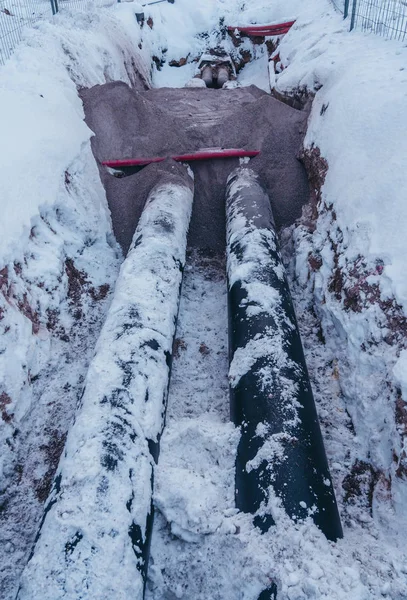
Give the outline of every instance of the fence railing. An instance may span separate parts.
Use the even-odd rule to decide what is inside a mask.
[[[407,38],[407,0],[332,0],[334,5],[345,17],[350,19],[350,30],[357,29],[364,31],[371,32],[389,39],[395,39],[403,41]]]
[[[14,49],[21,39],[24,29],[43,19],[49,18],[57,13],[70,8],[87,10],[90,4],[94,6],[105,6],[113,3],[117,0],[92,0],[92,3],[88,0],[0,0],[0,65],[4,63],[13,54]]]
[[[350,31],[355,28],[377,34],[387,38],[403,41],[407,38],[407,0],[332,0],[333,5],[349,20]],[[78,8],[85,9],[88,4],[88,0],[0,0],[0,65],[4,63],[11,55],[15,47],[21,39],[24,28],[42,19],[47,18],[66,8]],[[102,5],[106,3],[102,0],[93,0],[93,4]]]
[[[53,13],[51,4],[49,0],[0,0],[0,64],[3,64],[11,55],[15,47],[20,40],[23,31],[25,27],[31,25],[37,21],[52,15]]]

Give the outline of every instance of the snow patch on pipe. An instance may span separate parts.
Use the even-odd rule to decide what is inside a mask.
[[[284,339],[282,333],[270,329],[262,336],[259,335],[249,341],[244,347],[236,349],[230,366],[229,375],[230,383],[232,387],[236,387],[243,376],[251,370],[261,358],[272,356],[273,358],[272,363],[260,370],[261,377],[262,389],[266,389],[277,376],[279,372],[286,368],[295,369],[297,365],[293,361],[289,360],[287,354],[283,348]],[[299,387],[292,380],[281,377],[281,381],[285,384],[285,388],[284,394],[289,398],[295,399]]]
[[[254,458],[246,463],[246,470],[248,473],[259,468],[263,461],[271,462],[275,460],[282,462],[287,459],[284,443],[292,442],[294,438],[285,433],[277,433],[266,438]],[[273,478],[273,473],[271,473],[271,481]]]

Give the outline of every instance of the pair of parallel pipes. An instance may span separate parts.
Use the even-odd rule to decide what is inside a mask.
[[[69,600],[110,598],[142,600],[144,596],[153,518],[152,497],[155,465],[159,455],[159,444],[164,424],[171,364],[171,350],[175,331],[193,195],[193,183],[175,175],[171,182],[157,186],[149,195],[129,252],[121,268],[113,301],[90,367],[81,404],[64,451],[30,560],[23,574],[17,598],[21,600]],[[293,307],[277,243],[269,199],[252,170],[240,167],[229,177],[226,196],[230,350],[231,416],[242,433],[236,460],[236,507],[254,516],[254,523],[263,533],[273,526],[271,499],[276,497],[292,520],[300,520],[310,516],[328,539],[335,540],[343,535]],[[257,600],[272,600],[278,596],[275,582]]]

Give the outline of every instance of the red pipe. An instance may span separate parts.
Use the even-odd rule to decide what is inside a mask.
[[[249,27],[245,28],[240,30],[239,29],[240,33],[261,34],[267,32],[270,34],[274,33],[278,33],[284,31],[289,31],[291,27],[279,27],[267,28],[265,27],[260,29],[260,28],[253,29]]]
[[[265,25],[259,25],[237,26],[228,26],[228,30],[232,31],[237,30],[241,31],[248,30],[260,30],[262,31],[268,29],[275,29],[290,28],[295,24],[295,20],[291,21],[282,23]]]
[[[280,30],[272,30],[250,31],[240,32],[244,35],[255,37],[262,37],[277,36],[284,35],[288,33],[289,29],[282,29]]]
[[[259,150],[248,151],[240,149],[220,149],[218,150],[205,150],[186,154],[170,156],[172,159],[179,162],[187,162],[220,158],[234,158],[253,157],[257,156],[260,152]],[[144,166],[149,164],[162,162],[169,157],[155,157],[153,158],[141,158],[103,161],[102,164],[107,167],[116,168],[136,166]]]
[[[236,26],[237,27],[229,26],[228,29],[229,31],[233,31],[237,30],[244,33],[253,33],[258,32],[262,33],[266,31],[271,33],[268,34],[270,35],[274,34],[270,32],[277,32],[279,33],[283,31],[286,32],[294,25],[295,21],[288,21],[290,22],[278,23],[280,24],[262,25]]]

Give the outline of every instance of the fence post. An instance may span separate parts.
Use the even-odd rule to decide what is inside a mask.
[[[54,16],[57,12],[58,14],[59,9],[57,0],[50,0],[52,12],[52,13]]]
[[[345,0],[344,9],[344,18],[345,20],[348,16],[349,8],[349,0]]]
[[[356,16],[357,0],[353,0],[352,13],[351,19],[350,30],[351,32],[354,28],[355,24]]]

